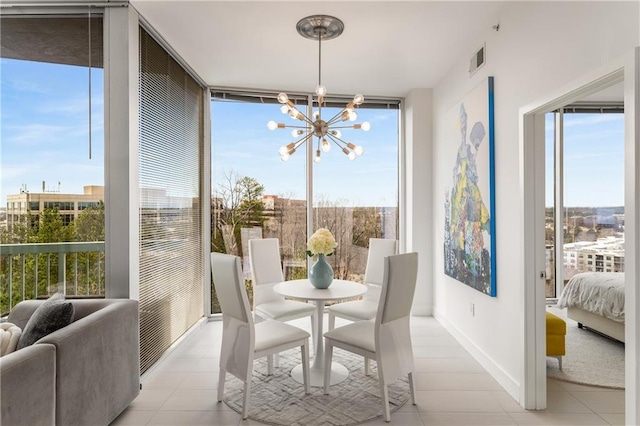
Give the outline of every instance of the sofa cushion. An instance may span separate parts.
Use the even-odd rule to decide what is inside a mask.
[[[0,323],[0,357],[15,351],[18,342],[22,332],[20,328],[13,324],[8,322],[4,323]]]
[[[64,294],[56,293],[38,307],[27,323],[18,342],[17,349],[18,350],[31,345],[41,338],[55,331],[68,325],[73,321],[74,311],[74,306],[69,302],[65,302]]]

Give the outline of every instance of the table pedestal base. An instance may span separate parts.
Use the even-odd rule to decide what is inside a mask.
[[[332,370],[330,378],[330,385],[335,385],[345,380],[348,376],[349,372],[347,368],[341,364],[333,362],[331,368]],[[310,367],[309,371],[310,375],[310,385],[316,387],[324,387],[324,370]],[[303,382],[303,376],[302,363],[292,369],[291,376],[295,381],[302,384]]]

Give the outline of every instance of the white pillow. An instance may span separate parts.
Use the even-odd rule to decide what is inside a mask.
[[[6,322],[4,323],[0,323],[0,357],[15,351],[18,341],[23,331],[17,326],[11,323]]]

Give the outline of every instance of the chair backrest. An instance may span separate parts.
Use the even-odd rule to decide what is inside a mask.
[[[251,314],[239,257],[220,253],[211,253],[211,265],[213,281],[221,308],[224,322],[220,356],[220,368],[246,382],[251,376],[251,370],[255,345],[255,330],[253,318]]]
[[[369,243],[369,248],[365,273],[364,282],[368,286],[368,290],[362,298],[377,303],[380,298],[380,290],[382,285],[384,274],[384,259],[385,257],[397,254],[397,240],[391,239],[370,238]]]
[[[384,259],[385,257],[397,254],[397,240],[391,239],[370,238],[369,243],[369,248],[365,273],[364,282],[367,284],[373,284],[382,285],[384,273]]]
[[[268,302],[284,298],[272,290],[273,286],[277,283],[284,281],[283,273],[280,261],[279,239],[275,238],[268,238],[266,239],[253,239],[249,240],[249,259],[252,276],[254,291],[254,304],[257,305]]]
[[[375,322],[375,346],[379,357],[378,361],[385,381],[392,381],[414,370],[414,364],[410,328],[410,313],[416,284],[418,261],[418,253],[408,253],[385,257],[384,266],[384,276],[381,293],[380,301]]]
[[[221,308],[223,316],[233,318],[243,323],[252,324],[252,318],[250,313],[250,309],[242,272],[240,258],[236,256],[219,253],[211,253],[211,265],[213,282]]]
[[[384,278],[381,293],[380,305],[376,319],[381,325],[410,315],[411,308],[413,301],[417,276],[418,258],[418,254],[414,252],[385,257],[384,263]]]

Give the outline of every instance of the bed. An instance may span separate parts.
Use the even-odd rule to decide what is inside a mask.
[[[624,293],[624,272],[585,272],[574,275],[566,285],[558,301],[558,308],[567,308],[567,317],[578,322],[580,329],[584,326],[619,341],[624,342],[624,323],[625,319],[624,308],[625,304]]]

